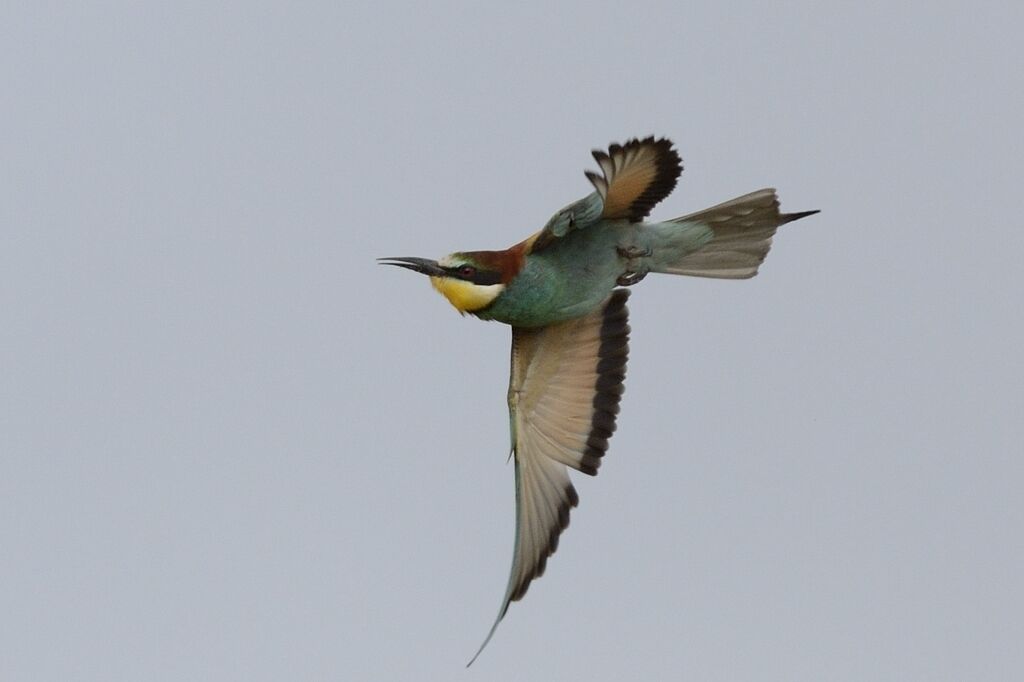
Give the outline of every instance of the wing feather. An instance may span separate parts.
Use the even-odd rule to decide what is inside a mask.
[[[473,660],[484,649],[512,602],[524,597],[532,580],[543,574],[548,559],[556,550],[561,532],[568,526],[570,509],[578,504],[578,496],[568,474],[567,466],[594,476],[614,431],[628,355],[628,290],[616,290],[599,308],[585,317],[538,329],[513,328],[509,400],[516,474],[516,533],[510,577],[497,619]]]
[[[603,219],[639,222],[647,216],[653,207],[671,193],[682,170],[681,159],[669,140],[651,136],[641,140],[635,138],[623,144],[610,144],[608,151],[594,150],[592,154],[601,171],[601,175],[588,170],[584,173],[596,191],[556,212],[542,229],[527,241],[530,252],[540,252],[573,231],[586,229]]]
[[[681,159],[669,140],[651,136],[642,140],[632,139],[623,145],[611,144],[608,151],[593,150],[593,155],[603,174],[603,179],[590,171],[585,174],[594,186],[604,203],[602,217],[608,219],[627,219],[632,222],[639,222],[648,215],[653,207],[671,193],[682,170]]]

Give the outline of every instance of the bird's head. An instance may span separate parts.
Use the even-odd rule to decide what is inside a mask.
[[[508,268],[503,266],[502,252],[468,252],[450,254],[437,261],[413,257],[395,257],[377,259],[383,264],[399,266],[428,275],[434,288],[445,296],[452,305],[462,314],[479,312],[490,305],[504,290],[510,278],[507,274]]]

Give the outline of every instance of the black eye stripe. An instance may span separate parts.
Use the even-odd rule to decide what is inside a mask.
[[[480,285],[492,285],[501,283],[501,274],[497,272],[483,271],[477,271],[472,279],[473,282]]]
[[[487,286],[488,285],[498,284],[502,282],[501,272],[481,270],[469,266],[472,272],[462,273],[463,268],[468,267],[463,265],[445,268],[448,274],[453,278],[471,282],[475,284]]]

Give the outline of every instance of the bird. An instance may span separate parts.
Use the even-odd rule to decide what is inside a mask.
[[[756,275],[780,226],[814,214],[817,210],[782,214],[775,188],[764,188],[697,212],[662,222],[646,222],[651,210],[674,190],[684,164],[670,139],[647,136],[591,152],[601,172],[584,171],[594,191],[556,212],[540,230],[508,249],[454,252],[437,260],[415,257],[388,257],[377,261],[422,273],[459,313],[511,326],[511,365],[507,398],[515,473],[516,519],[512,566],[497,618],[467,667],[473,663],[490,641],[512,602],[522,599],[532,581],[542,575],[579,499],[567,469],[596,476],[613,434],[623,392],[629,348],[628,300],[631,288],[652,272],[722,279],[747,279]]]

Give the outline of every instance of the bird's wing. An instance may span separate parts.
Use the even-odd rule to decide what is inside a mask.
[[[632,222],[638,222],[647,217],[653,207],[672,192],[682,169],[681,159],[669,139],[648,137],[642,140],[633,139],[623,145],[611,144],[607,153],[596,149],[593,154],[604,176],[588,171],[586,175],[603,200],[603,219],[627,219]]]
[[[638,222],[644,219],[655,205],[671,193],[682,170],[681,160],[669,139],[649,137],[641,140],[633,139],[623,144],[611,144],[607,152],[595,149],[592,153],[601,170],[601,175],[591,171],[584,171],[596,191],[555,213],[542,230],[530,239],[530,249],[534,252],[544,249],[556,240],[575,230],[584,229],[602,219]]]
[[[543,574],[547,558],[556,550],[560,534],[568,526],[570,509],[579,501],[566,467],[595,475],[615,427],[628,356],[627,290],[616,290],[598,309],[587,316],[539,329],[513,328],[509,403],[516,485],[516,527],[514,551],[510,577],[497,619],[473,660],[485,647],[512,602],[523,598],[531,581]]]

